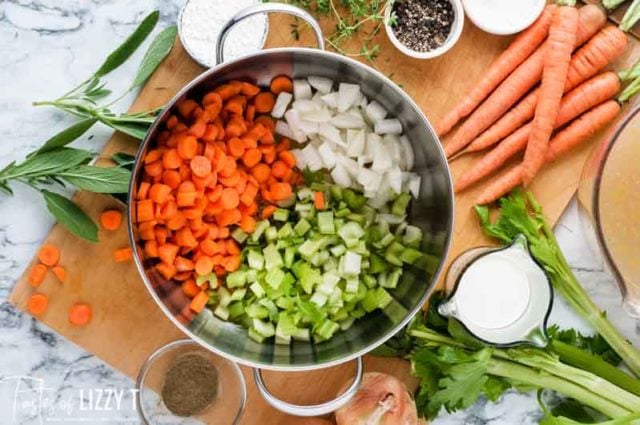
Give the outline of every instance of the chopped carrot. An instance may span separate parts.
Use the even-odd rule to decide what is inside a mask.
[[[274,182],[270,187],[270,193],[274,200],[278,201],[288,199],[292,194],[292,188],[290,184],[286,182]]]
[[[29,283],[34,287],[38,287],[44,280],[46,276],[47,271],[47,267],[43,264],[36,264],[30,271],[28,278]]]
[[[125,247],[127,248],[123,248],[115,250],[113,255],[116,262],[123,262],[131,260],[133,257],[133,252],[131,248],[129,247]]]
[[[275,104],[275,97],[273,93],[265,92],[261,92],[254,98],[254,102],[256,109],[256,113],[267,113],[271,112]]]
[[[171,265],[173,264],[160,263],[155,266],[155,267],[158,272],[162,276],[167,280],[171,279],[175,276],[177,272],[175,266]]]
[[[43,314],[47,310],[48,304],[48,298],[44,293],[34,292],[29,298],[27,302],[27,311],[31,314],[35,316],[39,316]]]
[[[242,157],[245,151],[245,147],[243,141],[236,137],[232,137],[228,142],[228,146],[229,152],[233,157],[238,158]]]
[[[237,115],[243,115],[244,109],[246,105],[246,97],[241,95],[236,95],[229,99],[224,106],[224,110]]]
[[[153,205],[153,201],[149,199],[144,199],[146,200],[137,201],[136,206],[136,217],[138,223],[153,220],[155,216]]]
[[[240,222],[240,227],[245,233],[252,234],[256,227],[256,220],[252,217],[250,215],[246,215],[244,216],[243,216]]]
[[[219,226],[224,227],[235,224],[239,223],[242,217],[242,215],[238,209],[228,209],[230,210],[225,210],[220,213],[218,217],[218,222]]]
[[[158,204],[164,204],[168,200],[172,190],[169,186],[164,184],[158,183],[154,183],[151,187],[149,193],[149,198],[154,202]]]
[[[256,180],[260,183],[262,183],[266,182],[269,178],[271,174],[271,169],[265,164],[258,164],[251,169],[251,173]]]
[[[66,270],[63,266],[59,266],[59,265],[52,268],[52,272],[61,283],[64,283],[66,279]]]
[[[293,83],[291,79],[287,76],[281,75],[283,76],[278,76],[273,78],[270,84],[270,89],[272,93],[277,94],[284,92],[293,93]]]
[[[162,182],[173,190],[177,188],[181,182],[181,178],[179,172],[175,170],[165,170],[162,174]]]
[[[237,191],[233,189],[229,188],[225,188],[222,192],[221,199],[221,203],[224,210],[230,210],[236,208],[239,204],[239,196]]]
[[[275,161],[271,166],[271,173],[274,177],[279,178],[284,178],[288,173],[290,171],[288,166],[282,161]]]
[[[150,187],[150,183],[146,182],[141,182],[138,186],[136,193],[136,199],[139,200],[145,199],[148,195],[148,191]]]
[[[296,159],[292,152],[287,150],[288,151],[285,151],[279,152],[279,158],[284,162],[291,168],[293,168],[296,164]]]
[[[239,137],[243,135],[246,131],[246,126],[244,120],[240,117],[232,117],[228,122],[225,128],[225,136],[230,137]]]
[[[69,309],[69,322],[74,325],[79,326],[84,326],[88,324],[91,320],[92,316],[92,309],[88,304],[84,303],[76,303]]]
[[[191,159],[190,163],[190,167],[192,172],[195,176],[201,177],[205,177],[210,174],[212,169],[212,165],[210,160],[203,156],[196,156]]]
[[[55,246],[51,244],[44,244],[38,252],[38,258],[42,264],[50,267],[54,266],[58,263],[60,256],[60,250]]]
[[[203,276],[209,274],[213,269],[214,264],[212,258],[208,256],[200,256],[195,263],[195,271],[199,276]]]
[[[207,303],[209,298],[206,292],[202,291],[200,291],[192,300],[190,304],[190,309],[196,313],[200,313],[203,310]]]
[[[258,164],[262,158],[262,154],[259,149],[255,148],[250,148],[245,151],[242,157],[242,161],[244,165],[248,168],[252,168]]]
[[[199,106],[194,100],[190,99],[185,99],[177,104],[177,107],[178,111],[182,117],[186,118],[190,118],[192,115],[195,109],[199,107]]]
[[[277,209],[277,207],[272,205],[269,205],[264,208],[261,215],[262,219],[266,219],[270,218]]]
[[[123,216],[121,212],[118,210],[113,209],[109,209],[102,212],[100,216],[100,222],[102,227],[106,230],[114,231],[118,229],[121,225]]]
[[[196,138],[188,135],[184,135],[183,137],[179,138],[177,148],[177,152],[179,156],[183,159],[187,160],[193,158],[197,154],[198,146],[198,142]]]
[[[174,264],[178,272],[190,271],[194,269],[195,267],[193,261],[187,258],[179,256],[174,260]]]
[[[276,123],[274,119],[271,116],[267,115],[260,115],[253,121],[257,124],[259,124],[263,126],[266,130],[267,131],[263,131],[260,137],[261,138],[268,134],[271,132],[275,131],[275,127]]]
[[[325,201],[324,193],[320,191],[318,191],[314,193],[314,205],[316,209],[320,211],[325,209],[326,206]]]
[[[186,296],[190,298],[194,298],[201,290],[196,283],[194,279],[187,279],[182,283],[181,287],[183,292]]]
[[[179,168],[181,163],[182,163],[182,159],[178,153],[176,149],[170,149],[163,153],[162,160],[162,166],[166,169],[175,169]]]
[[[241,89],[241,93],[246,96],[251,97],[253,97],[257,95],[261,91],[260,87],[257,86],[253,84],[246,82],[242,82]]]

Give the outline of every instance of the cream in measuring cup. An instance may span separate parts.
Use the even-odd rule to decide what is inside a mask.
[[[477,248],[461,255],[452,265],[447,276],[447,284],[453,286],[453,291],[448,300],[439,307],[439,313],[445,316],[455,318],[465,326],[468,331],[479,339],[488,343],[498,345],[513,345],[527,343],[543,347],[547,342],[545,327],[552,303],[552,290],[548,279],[544,271],[530,255],[524,236],[519,236],[507,247],[501,249]]]

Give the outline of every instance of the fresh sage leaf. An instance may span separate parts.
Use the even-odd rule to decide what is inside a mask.
[[[95,73],[96,77],[104,76],[120,66],[131,56],[144,41],[154,29],[159,19],[159,11],[154,11],[147,16],[139,25],[133,33],[117,48],[109,55],[105,61]]]
[[[70,148],[57,148],[57,149],[32,156],[21,163],[5,170],[0,176],[1,179],[7,180],[20,177],[31,178],[55,174],[88,162],[94,155],[93,153],[85,150]]]
[[[109,120],[111,121],[105,122],[105,123],[114,129],[140,140],[144,139],[149,128],[149,124],[140,124],[130,123],[116,122]]]
[[[128,192],[129,184],[131,173],[126,169],[119,167],[102,167],[82,165],[65,171],[59,174],[62,179],[71,184],[77,188],[96,193],[124,193]]]
[[[135,156],[123,152],[119,152],[113,155],[112,155],[111,159],[116,163],[118,167],[122,167],[132,172],[135,161]]]
[[[177,34],[177,29],[175,25],[166,28],[157,35],[150,45],[138,69],[131,87],[137,87],[143,85],[156,69],[171,50]]]
[[[87,131],[97,122],[97,118],[91,117],[80,121],[69,127],[63,130],[46,141],[42,147],[36,152],[39,153],[50,151],[56,148],[64,147],[77,139]]]
[[[84,239],[94,242],[98,242],[98,227],[91,219],[77,204],[63,196],[43,189],[42,193],[48,209],[58,222],[72,233]]]

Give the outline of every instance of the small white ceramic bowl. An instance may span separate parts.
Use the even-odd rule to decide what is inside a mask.
[[[525,2],[510,0],[503,0],[508,7],[512,7],[510,19],[505,19],[491,9],[500,7],[499,2],[494,2],[490,5],[486,2],[481,2],[477,0],[462,0],[467,17],[479,28],[486,32],[497,35],[508,35],[515,34],[529,27],[541,14],[546,4],[546,0],[528,0]]]
[[[386,33],[388,37],[397,49],[405,55],[418,59],[431,59],[442,55],[452,48],[457,42],[461,36],[464,25],[464,9],[461,0],[449,0],[453,8],[454,14],[454,19],[451,30],[445,42],[438,48],[425,52],[420,52],[410,49],[399,41],[395,35],[392,27],[388,24],[390,17],[394,1],[389,2],[388,7],[386,7],[384,19]]]

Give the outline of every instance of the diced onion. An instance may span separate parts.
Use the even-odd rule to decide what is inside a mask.
[[[307,78],[309,83],[314,89],[323,94],[327,94],[331,92],[333,85],[333,81],[328,78],[315,76],[311,76]]]
[[[275,118],[282,118],[285,113],[287,108],[293,97],[290,93],[285,92],[281,92],[277,98],[271,114]]]
[[[379,134],[402,134],[402,125],[398,119],[387,119],[380,121],[376,122],[375,127],[375,132]]]
[[[312,95],[312,91],[310,86],[307,80],[299,79],[293,80],[293,88],[294,96],[296,100],[305,99],[311,99]]]

